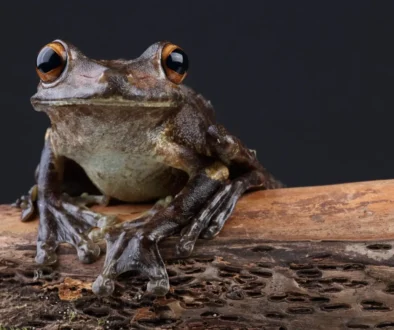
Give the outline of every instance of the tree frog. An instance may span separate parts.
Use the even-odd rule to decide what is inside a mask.
[[[105,238],[107,246],[104,268],[91,287],[97,295],[111,295],[116,277],[126,271],[135,270],[148,277],[147,291],[156,295],[165,295],[169,289],[168,276],[158,248],[159,241],[173,234],[181,233],[176,249],[179,256],[189,256],[198,237],[211,239],[218,234],[229,217],[238,199],[245,191],[253,188],[270,189],[283,187],[258,161],[254,151],[247,148],[221,125],[216,122],[212,105],[204,97],[182,83],[188,72],[189,58],[182,48],[169,42],[157,42],[150,46],[138,58],[130,60],[100,60],[90,59],[74,46],[61,40],[55,40],[41,48],[36,61],[36,71],[40,80],[36,94],[30,98],[34,110],[46,113],[52,125],[46,132],[44,145],[36,174],[36,185],[15,204],[22,209],[22,220],[29,220],[37,210],[39,215],[36,262],[42,264],[56,263],[56,249],[61,242],[73,244],[81,262],[93,262],[100,254],[97,239]],[[145,202],[158,200],[152,209],[135,221],[121,222],[116,219],[92,211],[86,206],[99,201]]]

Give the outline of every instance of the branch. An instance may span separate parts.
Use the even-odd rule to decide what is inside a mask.
[[[194,329],[224,328],[311,329],[388,328],[394,325],[394,262],[393,251],[394,235],[393,214],[394,180],[388,180],[317,187],[295,188],[250,193],[240,200],[234,213],[219,236],[210,241],[199,240],[192,256],[187,259],[174,259],[174,243],[178,238],[169,238],[161,244],[160,249],[166,261],[171,285],[171,292],[165,298],[155,298],[144,295],[146,280],[135,274],[121,275],[115,296],[107,298],[96,298],[90,290],[90,285],[101,270],[103,259],[89,265],[79,263],[73,249],[64,245],[59,250],[59,263],[53,268],[36,266],[34,262],[36,233],[38,222],[20,223],[18,211],[8,206],[0,206],[0,325],[52,329],[56,326],[67,325],[71,328],[98,329],[115,329],[135,327]],[[117,214],[124,219],[134,218],[150,205],[121,205],[113,207],[96,207],[96,211]]]

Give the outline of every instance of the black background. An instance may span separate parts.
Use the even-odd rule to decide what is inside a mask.
[[[0,125],[1,162],[0,173],[0,202],[11,202],[33,184],[33,172],[38,162],[46,128],[50,124],[45,115],[32,110],[29,99],[36,89],[35,59],[38,51],[42,46],[56,38],[71,41],[88,56],[101,59],[135,58],[152,43],[159,40],[169,40],[183,47],[189,56],[192,65],[186,83],[210,99],[215,107],[218,120],[250,147],[257,150],[259,160],[279,178],[290,186],[312,185],[389,178],[394,178],[393,122],[394,34],[394,1],[142,1],[11,1],[2,3],[0,13],[1,52]]]

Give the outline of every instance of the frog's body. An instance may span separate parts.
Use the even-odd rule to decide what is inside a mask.
[[[155,151],[165,137],[165,126],[162,119],[170,115],[174,115],[175,110],[170,108],[114,108],[88,105],[90,107],[76,107],[72,105],[71,109],[66,106],[61,106],[48,112],[52,122],[58,123],[51,130],[51,143],[56,154],[64,156],[77,162],[84,170],[90,179],[104,195],[128,202],[138,202],[149,201],[177,193],[174,183],[181,174],[158,159]],[[103,121],[108,121],[112,125],[103,125]]]
[[[37,72],[41,80],[37,92],[32,98],[34,109],[47,113],[51,121],[39,166],[37,180],[38,194],[33,194],[23,204],[25,218],[32,214],[36,196],[40,219],[36,261],[42,263],[56,262],[55,250],[59,242],[69,242],[75,246],[82,261],[91,262],[99,255],[99,248],[86,233],[99,226],[107,239],[107,255],[104,270],[92,287],[97,294],[110,294],[113,290],[113,279],[120,273],[130,269],[140,270],[150,278],[147,290],[160,294],[166,293],[169,287],[167,275],[157,247],[158,240],[183,230],[177,253],[189,255],[200,233],[207,238],[213,238],[221,229],[241,194],[251,187],[274,188],[281,186],[258,162],[253,152],[243,146],[241,142],[216,123],[210,102],[181,83],[187,72],[188,62],[186,54],[178,47],[167,42],[155,43],[135,60],[98,61],[89,59],[72,45],[57,40],[42,48],[37,60]],[[150,201],[170,196],[175,198],[153,208],[149,214],[133,224],[106,224],[105,217],[82,208],[62,195],[64,185],[68,183],[67,160],[71,160],[82,168],[91,181],[105,197],[128,202]]]

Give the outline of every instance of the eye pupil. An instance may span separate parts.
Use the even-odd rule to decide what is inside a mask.
[[[54,50],[50,47],[44,47],[39,54],[37,58],[37,64],[36,62],[37,69],[44,73],[47,73],[54,69],[55,69],[63,65],[63,60],[61,56]]]
[[[184,51],[179,47],[171,43],[168,43],[163,47],[162,52],[162,67],[165,73],[168,80],[175,84],[181,84],[187,74],[189,67],[189,62],[188,57]]]
[[[185,52],[178,48],[171,52],[167,58],[166,63],[167,67],[176,72],[179,74],[183,74],[188,70],[189,64],[188,58]]]

